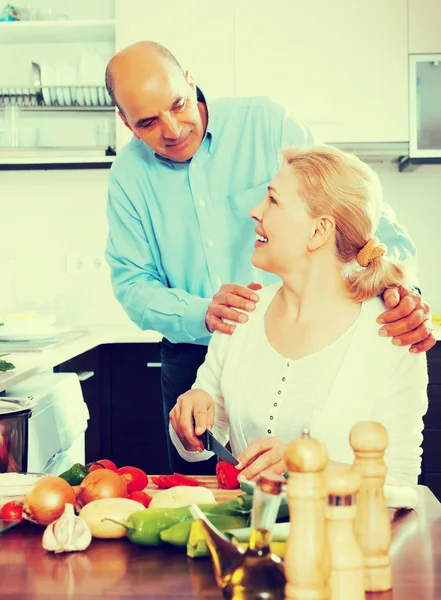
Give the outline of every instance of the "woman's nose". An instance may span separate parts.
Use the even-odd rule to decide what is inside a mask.
[[[262,222],[263,216],[263,202],[261,202],[249,211],[249,215],[250,217],[258,222]]]

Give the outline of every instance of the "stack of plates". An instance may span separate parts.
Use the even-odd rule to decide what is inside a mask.
[[[56,316],[52,315],[45,315],[24,314],[20,315],[12,315],[0,319],[0,341],[39,341],[56,339],[64,330],[55,325]]]

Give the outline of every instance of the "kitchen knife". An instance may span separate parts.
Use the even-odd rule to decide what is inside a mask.
[[[199,436],[204,445],[205,450],[211,451],[223,460],[233,465],[239,464],[239,461],[219,442],[209,430],[206,430],[205,433]]]

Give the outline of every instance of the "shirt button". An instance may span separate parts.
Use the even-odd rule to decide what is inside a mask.
[[[269,428],[267,431],[268,434],[271,434],[271,430]]]
[[[213,248],[215,244],[213,240],[209,240],[208,242],[208,246],[211,248]]]
[[[270,416],[270,420],[273,420],[273,416]]]
[[[197,167],[197,163],[194,161],[192,161],[191,164],[191,166],[193,169]]]
[[[220,287],[222,286],[222,281],[221,279],[217,279],[216,281],[216,285]]]
[[[199,204],[200,207],[203,208],[205,207],[205,203],[204,201],[200,201]]]
[[[286,377],[282,377],[282,381],[285,381],[286,379]]]
[[[278,390],[278,394],[280,395],[282,393],[281,390]]]
[[[290,365],[290,363],[288,361],[287,364],[288,368]]]
[[[273,406],[276,407],[277,407],[278,403],[277,405],[277,402],[274,402]]]

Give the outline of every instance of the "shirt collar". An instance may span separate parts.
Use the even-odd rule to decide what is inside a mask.
[[[208,151],[211,155],[213,151],[213,131],[215,128],[215,119],[211,109],[210,104],[207,100],[205,96],[199,87],[196,87],[197,97],[197,102],[202,102],[206,105],[208,114],[208,120],[205,135],[202,141],[202,144],[206,138],[208,142]],[[154,153],[155,158],[159,161],[166,164],[174,169],[179,169],[181,165],[184,166],[192,160],[187,161],[183,163],[174,161],[158,154]]]

